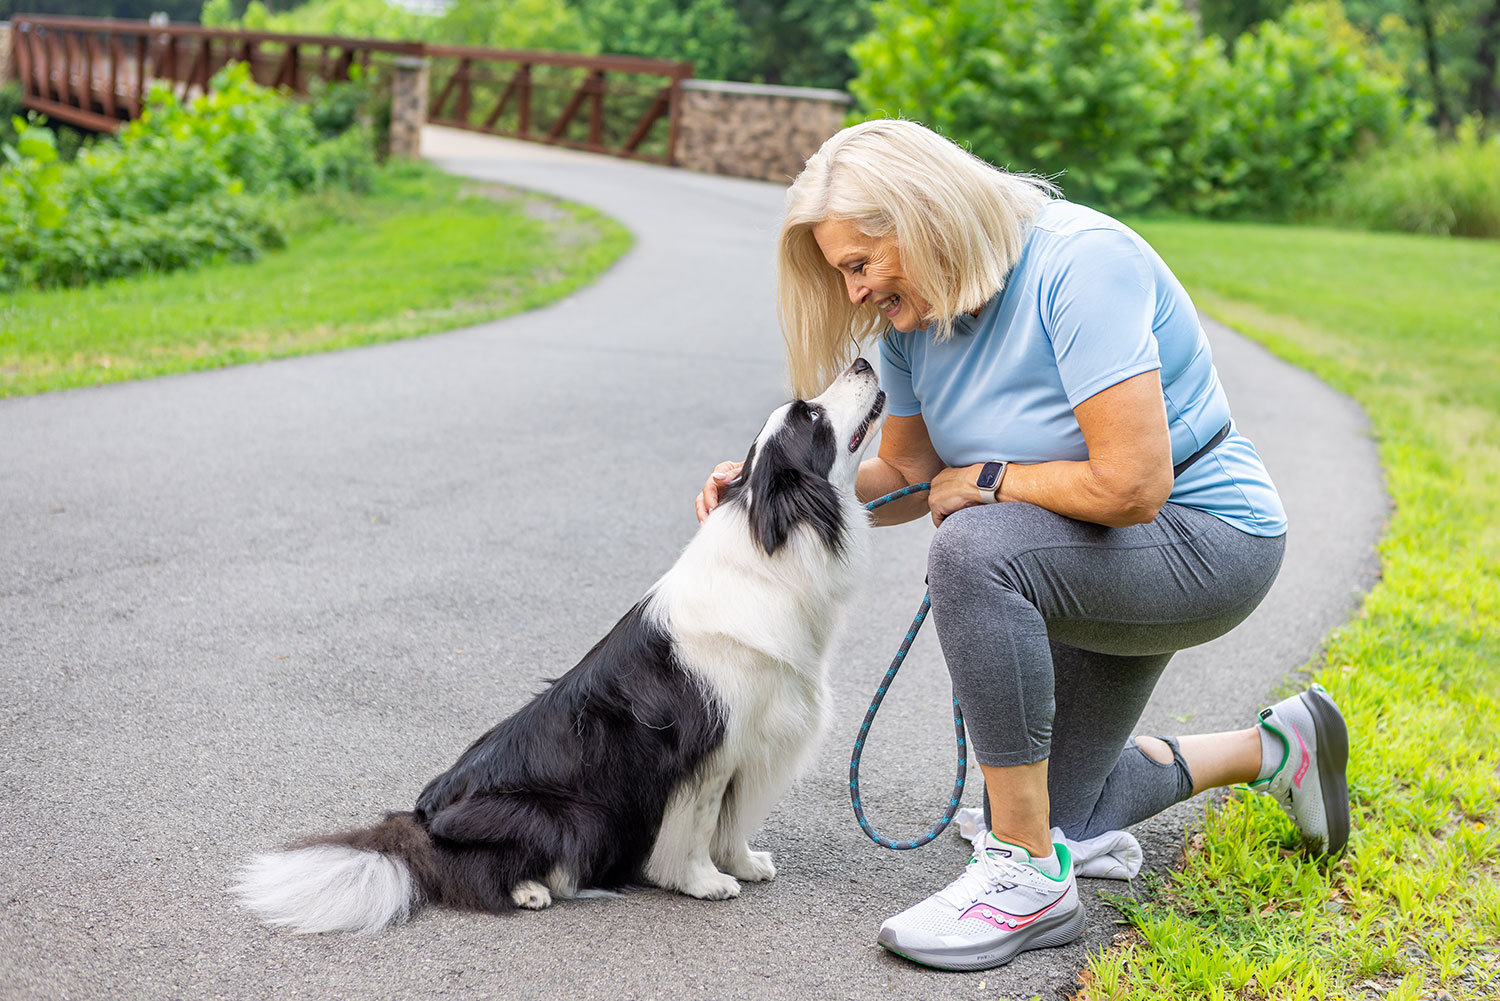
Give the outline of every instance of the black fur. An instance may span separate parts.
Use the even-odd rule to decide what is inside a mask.
[[[764,441],[752,445],[739,476],[727,486],[720,502],[748,504],[747,512],[756,541],[768,555],[773,555],[798,525],[808,525],[833,551],[841,551],[846,526],[838,494],[827,478],[839,451],[831,423],[820,406],[794,400],[783,424]]]
[[[580,887],[612,889],[637,881],[651,850],[670,795],[724,739],[721,715],[675,658],[667,635],[645,617],[644,601],[634,606],[578,664],[513,715],[476,740],[450,769],[426,785],[412,814],[395,814],[375,829],[320,840],[371,849],[374,832],[389,831],[392,853],[408,861],[425,901],[459,907],[501,911],[513,907],[509,893],[523,880],[543,881],[559,865],[573,875]],[[428,863],[426,847],[399,834],[413,822],[429,833],[436,862]]]

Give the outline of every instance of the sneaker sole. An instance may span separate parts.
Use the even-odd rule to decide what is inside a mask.
[[[1068,913],[1050,921],[1045,917],[1022,931],[1009,933],[999,945],[992,949],[976,951],[972,949],[928,949],[905,945],[893,934],[888,936],[883,928],[878,944],[891,953],[918,964],[940,970],[965,972],[988,969],[1010,963],[1020,952],[1070,944],[1082,934],[1086,922],[1083,908],[1078,906]]]
[[[1315,687],[1299,696],[1313,718],[1317,755],[1317,769],[1328,834],[1325,852],[1331,856],[1341,854],[1347,845],[1350,827],[1350,813],[1346,777],[1348,754],[1348,734],[1342,715],[1326,693]]]

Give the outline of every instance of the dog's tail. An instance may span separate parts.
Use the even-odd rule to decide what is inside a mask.
[[[393,813],[371,828],[312,839],[280,852],[256,856],[241,870],[239,883],[230,890],[266,924],[288,928],[298,933],[345,932],[373,933],[393,923],[404,921],[412,910],[436,894],[437,851],[427,830],[412,813]]]

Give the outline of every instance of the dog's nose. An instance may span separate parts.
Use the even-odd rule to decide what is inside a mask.
[[[872,371],[872,366],[862,357],[858,357],[850,367],[849,371],[854,374],[864,374]]]

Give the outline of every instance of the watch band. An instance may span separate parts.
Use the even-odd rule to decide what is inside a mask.
[[[1004,461],[993,460],[985,462],[976,481],[976,487],[980,490],[982,502],[987,504],[999,502],[998,492],[1002,484],[1008,463]]]

